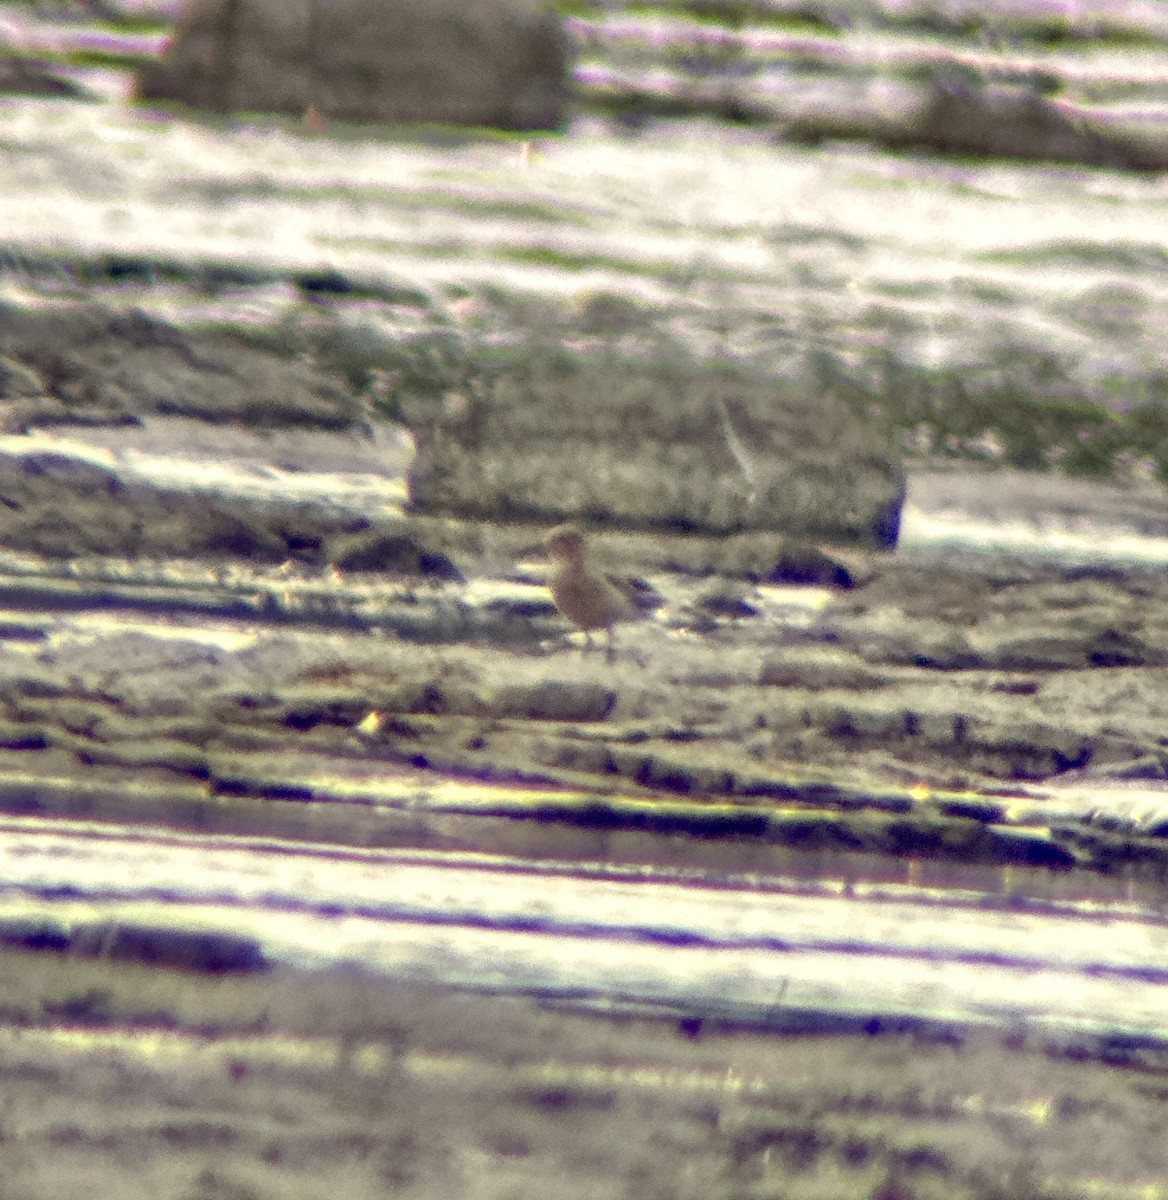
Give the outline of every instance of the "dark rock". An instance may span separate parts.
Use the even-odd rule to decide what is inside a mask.
[[[979,669],[985,665],[981,656],[971,649],[965,637],[955,629],[950,637],[930,645],[918,647],[900,660],[919,667],[942,671],[973,670]]]
[[[23,950],[63,952],[71,947],[71,938],[66,928],[51,919],[30,917],[7,919],[0,923],[0,945],[15,947]]]
[[[47,629],[34,623],[15,620],[0,620],[0,642],[43,642],[48,640],[49,634]]]
[[[556,617],[558,610],[549,595],[544,597],[509,597],[505,596],[492,598],[483,606],[487,611],[524,620]]]
[[[995,855],[999,860],[1022,865],[1061,869],[1068,869],[1076,866],[1077,858],[1070,850],[1053,840],[1047,832],[1006,826],[991,826]]]
[[[873,637],[863,630],[856,639],[856,648],[866,658],[874,662],[902,664],[942,671],[978,669],[986,665],[982,655],[973,649],[964,630],[938,621],[919,621],[911,631],[896,627],[885,634],[876,629]]]
[[[93,93],[61,75],[48,63],[25,57],[19,54],[11,54],[0,59],[0,94],[92,100],[96,99]]]
[[[946,817],[963,818],[989,824],[1002,821],[1006,811],[1005,804],[993,800],[971,797],[958,799],[935,799],[928,801],[929,807]]]
[[[339,570],[358,572],[365,571],[424,576],[462,583],[466,581],[464,575],[445,554],[427,548],[409,534],[392,534],[373,531],[341,537],[334,540],[330,548],[330,560]]]
[[[313,801],[318,797],[311,787],[284,782],[265,776],[249,773],[246,769],[228,774],[225,770],[216,770],[211,779],[211,795],[245,798],[257,798],[286,801]]]
[[[0,750],[45,750],[50,744],[48,736],[44,729],[39,726],[22,722],[13,722],[0,720]]]
[[[365,419],[358,400],[339,387],[331,377],[302,361],[287,359],[219,333],[186,333],[139,311],[124,312],[82,303],[32,309],[0,304],[0,397],[9,411],[5,424],[11,429],[63,421],[99,419],[116,423],[153,414],[188,416],[208,421],[235,420],[262,427],[293,426],[339,430],[355,428]]]
[[[988,665],[1004,670],[1056,670],[1092,667],[1134,667],[1163,662],[1163,653],[1150,649],[1142,639],[1126,631],[1106,627],[1093,632],[1054,635],[1028,634],[1017,637],[1006,637],[985,654]]]
[[[122,556],[231,557],[278,564],[290,556],[286,530],[297,523],[286,511],[265,511],[242,502],[237,508],[230,499],[190,493],[162,492],[148,485],[126,481],[114,467],[60,454],[0,452],[0,545],[55,558],[71,558],[91,553]],[[328,517],[303,514],[301,525],[304,532],[318,534],[330,524]]]
[[[606,578],[620,591],[638,613],[644,615],[652,615],[666,604],[665,598],[652,584],[638,576],[606,574]]]
[[[970,753],[991,757],[987,767],[996,773],[1006,773],[1015,778],[1041,779],[1066,771],[1086,766],[1091,760],[1094,748],[1091,740],[1069,729],[1032,722],[1019,722],[1011,724],[972,722],[967,725],[964,747]]]
[[[1081,668],[1088,665],[1088,653],[1082,639],[1063,636],[1028,635],[1003,641],[992,650],[987,650],[985,655],[988,667],[1004,670],[1057,670]]]
[[[760,609],[746,600],[745,589],[730,584],[707,590],[695,600],[696,609],[715,617],[732,618],[747,618],[759,615]]]
[[[1101,117],[1042,96],[1031,88],[988,85],[976,80],[937,80],[922,110],[900,135],[886,139],[893,145],[929,148],[950,153],[1160,171],[1168,165],[1168,147],[1141,143],[1116,131]]]
[[[689,795],[706,790],[701,785],[701,779],[709,773],[698,768],[698,778],[689,764],[674,761],[654,755],[643,757],[633,775],[634,781],[643,787],[685,795]]]
[[[691,633],[705,635],[717,632],[719,628],[719,620],[711,614],[689,610],[683,610],[676,613],[666,621],[667,627],[673,629],[683,629]]]
[[[322,270],[310,272],[301,272],[296,277],[296,286],[310,298],[351,296],[357,288],[355,281],[337,270]]]
[[[992,686],[992,690],[997,693],[1009,695],[1029,696],[1037,694],[1040,690],[1041,686],[1038,681],[1031,679],[1023,679],[1021,680],[1003,680],[995,682]]]
[[[392,713],[439,715],[479,715],[485,710],[484,703],[473,689],[466,685],[446,680],[414,680],[402,683],[379,697],[373,707]]]
[[[14,359],[0,356],[0,399],[7,402],[15,400],[29,400],[44,397],[44,385],[36,373]]]
[[[131,768],[135,770],[164,770],[201,779],[208,778],[210,770],[206,756],[202,751],[188,744],[168,739],[149,739],[138,742],[120,742],[114,745],[90,744],[76,750],[77,760],[86,765],[107,765]]]
[[[784,125],[784,136],[798,142],[817,143],[830,138],[867,140],[897,149],[920,149],[948,154],[1089,165],[1143,171],[1161,171],[1168,165],[1168,141],[1162,136],[1150,137],[1133,127],[1126,129],[1106,114],[1042,95],[1034,83],[995,83],[971,73],[950,74],[931,83],[918,104],[904,106],[900,112],[874,110],[870,107],[820,108],[796,116]]]
[[[322,724],[348,728],[353,726],[366,714],[370,707],[368,698],[348,690],[323,688],[309,691],[306,695],[284,697],[283,712],[280,719],[286,727],[300,731],[312,729]]]
[[[849,589],[854,586],[854,578],[848,569],[814,546],[792,543],[785,546],[771,568],[763,577],[763,582],[778,584],[813,585]],[[890,545],[895,542],[883,542]]]
[[[563,123],[569,76],[567,46],[559,18],[540,0],[315,0],[198,0],[188,5],[164,57],[140,70],[136,91],[140,101],[170,101],[218,112],[314,113],[324,119],[389,123],[422,123],[517,129],[556,129]]]
[[[1149,656],[1147,647],[1141,639],[1125,631],[1106,628],[1090,639],[1087,645],[1087,655],[1090,665],[1101,667],[1143,666],[1147,664]]]
[[[775,813],[769,820],[767,831],[768,840],[780,844],[806,850],[833,849],[845,849],[858,850],[864,848],[864,838],[849,823],[847,819],[836,814],[823,812],[790,812]]]
[[[1146,824],[1144,828],[1141,832],[1145,835],[1152,838],[1168,838],[1168,820],[1163,819],[1152,821]]]
[[[147,965],[216,973],[254,972],[266,970],[269,964],[258,941],[250,937],[219,932],[189,930],[130,924],[84,926],[74,931],[71,948],[76,953]]]
[[[898,709],[864,709],[851,705],[829,705],[812,712],[812,719],[829,737],[845,740],[885,742],[889,740],[904,737],[908,731],[905,711]]]

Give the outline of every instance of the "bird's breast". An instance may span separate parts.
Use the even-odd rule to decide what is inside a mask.
[[[607,628],[628,613],[629,605],[623,596],[604,579],[587,571],[569,566],[555,571],[549,582],[552,598],[560,612],[580,628],[587,630]]]

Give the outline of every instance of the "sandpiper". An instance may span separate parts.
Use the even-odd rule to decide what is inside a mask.
[[[554,563],[548,582],[554,603],[559,611],[586,634],[585,654],[593,647],[592,633],[603,630],[607,633],[606,660],[612,662],[615,658],[613,628],[616,623],[657,607],[660,598],[651,592],[642,596],[633,582],[596,571],[588,564],[585,537],[579,529],[570,525],[561,525],[552,530],[545,540],[546,548]]]

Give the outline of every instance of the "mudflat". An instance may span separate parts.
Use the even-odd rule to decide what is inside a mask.
[[[567,1197],[966,1197],[1126,1195],[1154,1185],[1168,1167],[1159,1128],[1166,1076],[1159,1070],[1028,1053],[992,1034],[936,1043],[901,1035],[776,1037],[745,1029],[566,1011],[529,999],[459,993],[350,974],[217,977],[4,952],[1,988],[0,1074],[4,1092],[0,1161],[6,1196],[72,1198],[99,1193],[135,1197],[325,1197],[341,1186],[351,1197],[545,1196],[550,1187]]]
[[[1158,180],[1122,171],[894,154],[863,144],[793,145],[774,112],[745,128],[760,89],[824,111],[824,136],[846,136],[839,99],[870,109],[936,58],[992,75],[1036,54],[1069,94],[1029,110],[1159,103],[1142,64],[1163,53],[1155,16],[1008,15],[1002,44],[970,50],[968,30],[871,11],[837,38],[835,5],[814,35],[727,38],[730,90],[682,22],[666,32],[603,12],[578,20],[581,110],[570,131],[532,143],[443,132],[159,117],[127,105],[124,54],[153,55],[164,33],[101,32],[101,61],[87,64],[64,31],[21,12],[26,45],[56,45],[91,102],[19,100],[6,107],[0,451],[0,1188],[5,1200],[104,1194],[210,1200],[333,1195],[978,1198],[1158,1195],[1164,1190],[1163,880],[1168,856],[1164,676],[1168,660],[1164,375],[1154,349],[1164,318]],[[593,530],[597,566],[651,583],[665,606],[624,634],[614,663],[585,656],[546,588],[545,523],[526,510],[496,521],[410,502],[415,436],[457,421],[473,452],[478,398],[508,354],[513,385],[538,358],[541,386],[567,364],[619,385],[639,362],[683,364],[697,395],[732,362],[764,396],[781,378],[830,441],[834,411],[860,417],[909,475],[900,548],[812,547],[761,527],[710,538],[662,523]],[[669,883],[695,912],[804,883],[816,929],[763,928],[751,948],[782,981],[750,1009],[745,968],[668,1004],[648,1002],[647,964],[741,958],[676,913],[571,911],[562,894],[590,872]],[[407,898],[381,884],[410,855],[528,876],[529,907],[491,908],[501,946],[470,985],[458,953],[489,917],[459,908],[456,887]],[[338,942],[356,920],[414,939],[431,983],[375,967],[375,951],[323,969],[272,949],[305,913]],[[747,421],[710,421],[710,438],[736,495],[755,503]],[[934,980],[894,1019],[877,1001],[880,980]],[[905,934],[906,897],[953,927],[931,941]],[[537,944],[560,968],[556,989],[520,984]],[[661,55],[702,79],[665,82],[678,121],[661,120]],[[1015,1018],[981,1000],[989,977],[1015,980]],[[69,312],[92,337],[17,338]],[[1058,1040],[1041,996],[1063,1001],[1079,1023]],[[641,970],[585,972],[583,946]],[[579,386],[564,406],[593,427],[592,395]],[[363,886],[329,899],[325,872]],[[961,1019],[935,1011],[963,987]],[[219,933],[189,933],[208,909]]]

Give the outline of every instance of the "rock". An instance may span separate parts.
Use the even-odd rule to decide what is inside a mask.
[[[347,536],[345,531],[362,520],[350,511],[314,501],[292,502],[238,494],[219,494],[186,489],[163,490],[104,460],[38,450],[33,442],[24,452],[21,439],[12,439],[0,452],[0,545],[53,558],[69,558],[87,554],[130,556],[245,559],[274,565],[293,558],[317,561],[324,545],[335,545]],[[444,579],[460,579],[457,569],[442,555],[430,552],[412,539],[386,533],[380,562],[396,562],[396,569],[435,574]],[[397,555],[385,548],[396,543]],[[377,534],[367,538],[376,547]]]
[[[667,628],[681,630],[700,635],[706,635],[714,633],[719,629],[719,620],[711,614],[693,610],[690,606],[684,606],[671,614],[665,622]]]
[[[1126,130],[1103,113],[1041,95],[1033,82],[993,82],[965,72],[933,80],[920,101],[889,112],[873,106],[820,107],[798,115],[784,124],[783,136],[794,141],[814,144],[829,139],[866,140],[897,149],[922,149],[950,154],[1078,164],[1155,172],[1168,167],[1168,139],[1148,136],[1133,127]]]
[[[0,945],[15,947],[27,951],[45,951],[64,952],[70,948],[70,936],[66,926],[52,919],[44,917],[14,917],[0,921]]]
[[[527,621],[539,618],[555,618],[559,613],[550,596],[499,596],[491,599],[483,606],[485,610],[518,620]]]
[[[92,100],[96,98],[93,93],[57,73],[50,64],[25,57],[19,54],[11,54],[0,59],[0,94]]]
[[[1156,753],[1147,753],[1122,762],[1102,765],[1089,773],[1092,778],[1130,780],[1164,780],[1168,775],[1164,761]],[[1091,767],[1097,767],[1094,762]]]
[[[417,398],[403,409],[418,449],[408,477],[411,502],[418,510],[492,520],[584,521],[595,524],[723,534],[748,530],[777,530],[805,540],[885,547],[895,542],[905,487],[903,470],[886,437],[846,406],[804,380],[765,378],[696,363],[577,358],[563,351],[526,349],[506,361],[467,365],[468,385],[458,393]],[[843,582],[833,563],[832,578]]]
[[[137,311],[122,312],[87,303],[26,310],[0,304],[0,421],[10,433],[53,423],[124,424],[155,413],[266,427],[355,430],[365,418],[358,400],[317,369],[219,334],[182,331]],[[325,547],[367,524],[352,508],[314,500],[290,502],[232,491],[206,491],[176,483],[172,491],[140,477],[111,453],[45,450],[13,439],[0,453],[0,545],[47,556],[68,558],[86,554],[243,558],[276,564],[292,558],[321,563]],[[449,579],[462,578],[449,560],[405,539],[368,534],[362,546],[370,558]]]
[[[993,649],[984,652],[988,665],[1003,670],[1055,670],[1094,667],[1136,667],[1163,662],[1163,653],[1148,647],[1139,637],[1125,631],[1106,627],[1092,631],[1055,635],[1028,635],[1003,638]]]
[[[1091,666],[1104,667],[1138,667],[1147,665],[1150,659],[1161,660],[1162,655],[1150,654],[1143,640],[1125,631],[1106,627],[1088,640],[1087,647],[1088,660]]]
[[[908,732],[905,712],[896,708],[865,708],[850,704],[830,704],[816,707],[809,710],[814,724],[821,728],[829,737],[857,743],[870,742],[888,743],[904,737]]]
[[[13,722],[0,720],[0,750],[40,750],[49,748],[50,739],[46,731],[39,726],[32,726],[25,722]]]
[[[982,659],[969,645],[968,638],[961,629],[949,629],[945,635],[934,638],[925,637],[920,642],[897,651],[890,651],[888,660],[941,671],[976,670],[984,665]]]
[[[129,483],[110,465],[44,452],[21,453],[0,451],[0,545],[53,558],[69,558],[87,554],[210,557],[227,556],[277,563],[289,557],[289,545],[277,526],[288,524],[276,513],[232,512],[230,502],[196,494],[160,493],[147,486]]]
[[[496,717],[556,721],[603,721],[610,715],[617,701],[617,692],[612,688],[595,683],[546,680],[532,685],[518,684],[501,687],[486,701],[489,714]]]
[[[111,765],[131,768],[138,771],[168,771],[201,779],[210,777],[210,770],[205,754],[195,747],[170,739],[154,739],[128,743],[120,742],[112,746],[96,744],[75,747],[74,751],[79,762],[87,766]]]
[[[1090,762],[1094,749],[1091,739],[1073,730],[1032,721],[1018,721],[1008,724],[975,721],[968,724],[962,748],[974,761],[981,759],[983,768],[989,773],[1003,774],[1018,779],[1043,779],[1067,771],[1084,767]]]
[[[1108,128],[1103,119],[1064,103],[1048,99],[1027,86],[988,85],[979,80],[936,80],[922,109],[900,136],[887,139],[894,145],[924,147],[950,153],[1159,171],[1168,165],[1168,146],[1143,145]]]
[[[485,706],[475,691],[467,685],[453,681],[436,679],[405,680],[378,698],[378,708],[384,712],[432,715],[481,715]]]
[[[1067,870],[1076,866],[1078,860],[1071,850],[1055,841],[1049,832],[1042,830],[1024,829],[1001,825],[989,826],[993,841],[991,856],[1002,862],[1059,870]]]
[[[215,931],[203,931],[128,923],[83,925],[74,930],[71,949],[78,954],[173,968],[216,973],[266,971],[270,965],[258,941],[251,937]]]
[[[790,657],[772,657],[761,664],[757,681],[759,687],[802,688],[812,690],[835,690],[857,691],[882,689],[892,682],[888,676],[867,670],[864,666],[850,662],[809,659],[805,653]]]
[[[989,824],[995,824],[1005,821],[1006,805],[1001,802],[975,796],[971,797],[932,799],[926,802],[927,808],[935,811],[945,817],[961,818]]]
[[[0,357],[0,398],[6,401],[23,400],[34,400],[45,396],[45,387],[42,381],[34,372],[15,360],[5,357]]]
[[[994,682],[991,686],[991,691],[999,694],[1021,696],[1034,696],[1042,689],[1040,683],[1033,679],[1007,679]]]
[[[330,558],[332,565],[345,572],[360,572],[365,571],[424,576],[461,583],[466,581],[464,575],[445,554],[427,548],[409,534],[380,533],[373,531],[350,535],[336,539],[331,548]]]
[[[292,426],[338,430],[356,429],[365,418],[359,401],[314,367],[243,343],[224,334],[186,332],[136,310],[125,312],[85,303],[29,309],[0,304],[0,397],[6,427],[14,433],[38,425],[78,421],[119,423],[153,414],[183,416],[211,421],[236,420],[261,427]]]
[[[880,664],[908,665],[948,671],[977,669],[985,665],[980,654],[975,651],[965,630],[938,619],[908,620],[901,609],[888,605],[873,608],[861,618],[848,622],[842,621],[832,627],[835,640],[852,648],[866,660]]]
[[[855,831],[843,815],[827,812],[785,810],[774,814],[769,821],[767,839],[771,842],[804,850],[861,850],[865,848],[862,836]]]
[[[747,594],[746,589],[729,582],[706,590],[696,598],[695,607],[700,611],[714,617],[734,618],[746,618],[758,616],[761,610],[746,598]]]
[[[360,122],[419,123],[523,129],[556,129],[563,123],[568,92],[569,62],[561,21],[542,0],[191,0],[162,59],[141,69],[135,89],[140,101],[166,101],[214,111],[235,112],[315,113],[319,118]]]
[[[307,689],[307,695],[283,695],[283,711],[281,719],[284,726],[299,731],[309,730],[323,724],[349,728],[355,726],[368,710],[369,702],[366,697],[341,688],[331,689]]]
[[[854,585],[854,578],[848,569],[814,546],[787,543],[773,564],[763,577],[764,582],[775,584],[815,585],[850,590]]]

